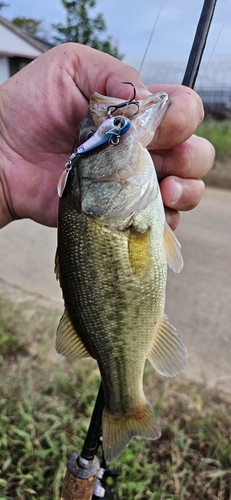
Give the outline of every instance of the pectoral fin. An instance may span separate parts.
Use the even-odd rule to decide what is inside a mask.
[[[158,330],[154,338],[154,341],[151,349],[147,357],[152,365],[159,373],[163,375],[172,377],[178,375],[182,371],[186,364],[188,357],[186,348],[179,336],[175,328],[170,324],[166,315],[164,315],[163,319],[159,326]]]
[[[60,321],[57,329],[56,344],[56,349],[58,353],[63,355],[67,357],[76,358],[86,357],[90,356],[74,328],[68,314],[66,310],[65,310],[63,315]]]
[[[164,230],[164,245],[167,258],[167,261],[169,266],[175,273],[179,273],[182,270],[183,266],[183,258],[181,252],[181,246],[179,242],[174,233],[168,224],[166,222]]]

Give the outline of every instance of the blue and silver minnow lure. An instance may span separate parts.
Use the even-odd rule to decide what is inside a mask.
[[[127,117],[123,116],[117,116],[113,117],[108,117],[99,127],[93,135],[76,149],[71,156],[70,159],[77,154],[81,155],[86,153],[106,143],[114,145],[118,144],[121,136],[125,134],[129,130],[130,126],[130,121]]]
[[[71,169],[72,169],[74,160],[80,155],[86,154],[94,149],[107,143],[111,145],[116,145],[119,143],[120,137],[128,131],[130,127],[130,120],[124,116],[119,115],[117,116],[110,116],[101,124],[93,135],[83,143],[74,150],[65,166],[65,171],[61,175],[58,184],[57,189],[59,197],[61,197],[65,188],[68,176]]]

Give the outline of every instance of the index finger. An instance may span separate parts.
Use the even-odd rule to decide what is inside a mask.
[[[202,121],[204,117],[204,113],[202,101],[196,92],[189,88],[181,85],[154,84],[148,85],[148,89],[153,93],[164,91],[169,95],[170,103],[169,107],[153,139],[148,148],[155,150],[172,148],[184,142],[191,136]]]
[[[98,92],[103,95],[118,97],[122,99],[129,99],[133,95],[133,91],[129,85],[125,85],[124,82],[130,82],[136,87],[136,98],[141,99],[147,97],[150,93],[142,81],[136,69],[105,53],[96,50],[89,47],[78,44],[64,44],[63,50],[67,51],[71,51],[72,64],[71,65],[71,75],[77,86],[81,92],[82,97],[85,97],[85,105],[93,92]],[[70,73],[70,60],[68,63],[68,70]],[[61,46],[60,53],[63,48]]]

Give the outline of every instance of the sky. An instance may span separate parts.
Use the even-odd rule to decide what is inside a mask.
[[[125,55],[124,61],[139,68],[140,64],[159,11],[160,13],[146,57],[146,64],[158,59],[179,59],[187,61],[204,0],[118,0],[114,1],[106,0],[97,0],[95,9],[91,10],[92,15],[102,12],[107,25],[107,31],[118,44],[120,52]],[[65,23],[65,10],[62,6],[60,0],[40,0],[36,2],[29,0],[4,0],[10,6],[1,10],[1,15],[10,20],[15,17],[20,16],[31,17],[44,20],[44,27],[49,31],[51,23]],[[231,55],[231,0],[217,0],[217,5],[206,47],[204,60],[224,56]]]

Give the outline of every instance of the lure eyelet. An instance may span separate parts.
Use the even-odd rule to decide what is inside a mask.
[[[118,144],[120,140],[120,136],[118,135],[114,136],[111,136],[109,140],[109,143],[114,146],[115,145],[117,145]]]
[[[118,126],[122,128],[125,124],[125,119],[121,116],[116,116],[114,119],[114,126],[118,127]]]

